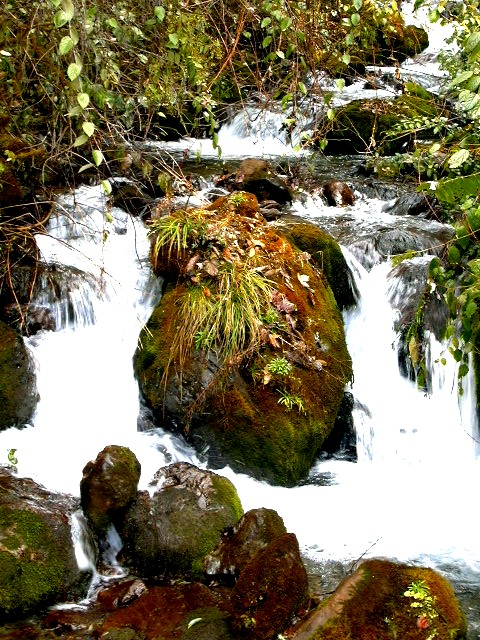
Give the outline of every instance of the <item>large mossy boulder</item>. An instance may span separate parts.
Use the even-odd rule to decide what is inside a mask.
[[[324,601],[304,620],[300,623],[290,637],[294,640],[335,640],[351,638],[358,640],[416,640],[432,638],[439,640],[466,639],[467,625],[452,588],[448,581],[432,569],[405,565],[384,560],[372,559],[364,562],[356,571],[342,582],[333,595]]]
[[[116,445],[110,445],[100,452],[95,460],[88,463],[83,470],[83,475],[80,483],[81,505],[84,513],[90,525],[97,536],[103,539],[111,525],[117,526],[122,523],[123,517],[127,509],[136,498],[141,470],[141,466],[133,452],[128,448]]]
[[[127,512],[120,532],[124,546],[122,552],[122,562],[142,577],[160,579],[175,577],[189,578],[202,575],[204,558],[217,546],[223,533],[237,523],[243,513],[239,497],[234,486],[228,479],[210,471],[204,471],[188,463],[175,463],[158,471],[150,486],[150,491],[141,491]]]
[[[70,497],[49,492],[29,479],[17,478],[9,471],[0,467],[0,620],[20,618],[49,605],[84,595],[87,586],[85,582],[86,574],[82,575],[77,564],[69,519],[78,508],[78,501]]]
[[[325,137],[328,142],[324,152],[329,155],[347,155],[363,153],[367,150],[381,149],[383,155],[392,155],[406,150],[412,139],[412,133],[408,131],[392,133],[393,128],[400,123],[402,118],[435,118],[442,115],[446,115],[445,106],[436,103],[434,97],[412,83],[408,83],[409,90],[393,100],[356,100],[336,110],[335,118],[330,126],[326,121],[320,123],[320,131],[324,125],[328,125],[329,129]],[[431,137],[434,129],[424,128],[421,132],[416,131],[416,138],[424,136]]]
[[[38,397],[36,387],[36,379],[33,361],[25,346],[22,338],[11,328],[0,320],[0,431],[13,426],[22,427],[32,418],[37,404]]]
[[[142,332],[134,360],[135,370],[143,396],[162,426],[182,432],[212,466],[230,465],[235,469],[280,485],[293,486],[307,475],[323,442],[333,427],[346,385],[352,376],[351,361],[346,346],[342,316],[326,278],[306,253],[293,245],[285,235],[270,226],[260,214],[256,197],[245,192],[236,192],[202,209],[178,212],[159,220],[153,228],[155,269],[166,281],[165,293]]]

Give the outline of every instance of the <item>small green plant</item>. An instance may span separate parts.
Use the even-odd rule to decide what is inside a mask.
[[[299,395],[293,394],[284,389],[285,390],[279,390],[280,396],[278,400],[278,404],[285,406],[289,411],[296,407],[300,413],[306,413],[305,406],[303,400]]]
[[[16,456],[16,449],[9,449],[8,453],[7,455],[9,464],[13,467],[15,467],[18,463],[18,459]]]
[[[425,640],[432,640],[438,636],[438,629],[432,627],[439,615],[436,608],[435,599],[432,595],[429,587],[425,580],[418,580],[412,582],[404,593],[405,597],[413,599],[410,606],[415,609],[418,614],[417,621],[417,627],[420,629],[426,629],[433,628]]]
[[[235,207],[239,207],[242,203],[244,203],[246,198],[244,192],[233,192],[229,197],[229,202],[235,206]]]
[[[282,376],[289,376],[292,371],[292,365],[287,361],[285,357],[276,357],[269,362],[266,367],[268,372],[273,375]]]

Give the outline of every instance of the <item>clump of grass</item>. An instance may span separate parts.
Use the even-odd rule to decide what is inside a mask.
[[[149,237],[154,237],[153,252],[154,263],[156,264],[160,255],[166,252],[169,262],[173,254],[182,255],[187,248],[191,248],[201,244],[207,230],[206,216],[212,214],[201,209],[196,209],[191,211],[186,211],[180,210],[171,215],[161,217],[153,222],[149,232]]]
[[[277,402],[282,405],[286,407],[289,411],[296,407],[300,413],[306,413],[304,402],[302,398],[298,395],[291,393],[285,389],[283,390],[279,390],[280,396]]]
[[[224,263],[215,281],[203,281],[201,285],[188,285],[178,301],[177,322],[177,333],[171,346],[170,359],[178,361],[181,368],[192,351],[201,349],[212,350],[223,363],[229,364],[240,359],[243,355],[256,349],[261,343],[263,325],[261,319],[271,300],[273,289],[271,283],[255,270],[244,265],[233,263]]]

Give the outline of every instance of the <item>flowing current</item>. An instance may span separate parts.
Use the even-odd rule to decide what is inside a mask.
[[[354,275],[360,296],[356,308],[345,313],[345,328],[355,376],[353,385],[347,389],[353,394],[358,462],[335,458],[319,460],[305,485],[288,489],[269,486],[226,468],[217,472],[230,478],[238,490],[244,509],[271,507],[282,516],[288,530],[296,534],[311,571],[332,576],[329,588],[361,557],[383,557],[435,567],[452,581],[470,622],[469,639],[480,638],[480,542],[476,504],[471,497],[480,484],[480,446],[472,379],[466,379],[461,399],[457,392],[456,366],[446,349],[431,334],[428,347],[431,375],[428,393],[418,390],[415,383],[402,376],[398,366],[397,300],[409,294],[389,261],[371,255],[372,239],[381,230],[415,227],[415,233],[429,234],[435,223],[389,215],[387,202],[360,194],[355,205],[340,210],[326,205],[312,194],[296,205],[296,213],[319,224],[339,239]],[[129,446],[142,464],[141,487],[146,487],[157,468],[182,459],[204,466],[184,441],[152,424],[150,430],[140,431],[137,425],[146,421],[131,363],[141,328],[160,296],[160,287],[149,270],[147,231],[141,220],[109,206],[101,187],[83,187],[59,199],[47,235],[37,237],[44,264],[64,276],[54,293],[46,284],[37,302],[49,308],[55,317],[56,331],[42,331],[26,340],[36,364],[40,400],[31,426],[0,432],[0,462],[6,462],[9,451],[15,449],[18,474],[31,477],[50,489],[78,495],[83,466],[109,444]],[[261,153],[259,142],[238,118],[220,132],[220,143],[224,157]],[[283,138],[263,133],[260,141],[267,156],[285,149]],[[206,151],[207,142],[188,141],[188,146]]]

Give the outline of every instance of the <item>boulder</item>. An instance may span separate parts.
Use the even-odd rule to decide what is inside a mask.
[[[238,578],[241,573],[258,552],[267,547],[270,542],[287,532],[283,521],[276,511],[264,508],[249,510],[233,528],[225,533],[219,544],[212,553],[207,555],[204,562],[204,568],[207,575],[232,583]]]
[[[30,479],[17,478],[9,471],[0,467],[0,618],[4,621],[15,618],[22,618],[42,608],[75,597],[85,596],[87,575],[80,572],[77,563],[73,544],[70,520],[73,513],[78,510],[78,501],[69,496],[51,493]]]
[[[0,430],[14,426],[22,428],[33,416],[38,399],[36,387],[36,379],[33,360],[26,348],[22,338],[11,328],[0,320]]]
[[[323,184],[321,189],[322,193],[326,200],[328,205],[337,207],[350,206],[355,202],[355,195],[352,188],[344,182],[336,180],[330,180]]]
[[[332,429],[351,371],[351,362],[346,346],[342,316],[326,279],[310,256],[293,245],[285,235],[269,225],[261,215],[255,195],[237,191],[201,209],[181,211],[159,221],[159,237],[153,234],[155,270],[165,281],[165,293],[142,331],[134,360],[135,372],[144,398],[161,426],[183,433],[209,465],[218,468],[226,465],[276,484],[291,486],[306,477],[324,440]],[[166,246],[161,239],[177,225],[185,230],[187,240],[180,252],[175,241]]]
[[[137,496],[138,483],[140,478],[141,466],[133,452],[128,448],[116,445],[110,445],[98,454],[95,460],[90,462],[84,467],[80,487],[82,509],[92,529],[99,538],[103,539],[112,523],[115,527],[121,526],[125,512]]]
[[[259,551],[241,574],[231,593],[232,625],[235,630],[250,640],[272,640],[290,625],[295,615],[305,612],[309,602],[309,591],[307,574],[301,558],[297,539],[294,534],[287,533],[276,538],[263,550]]]
[[[188,463],[175,463],[159,470],[151,484],[150,492],[142,491],[126,513],[124,524],[118,529],[124,544],[121,561],[142,577],[160,579],[171,577],[189,578],[202,575],[205,556],[213,551],[225,531],[235,525],[242,515],[242,508],[237,492],[229,480],[210,471],[204,471]]]
[[[435,638],[439,640],[461,639],[466,638],[467,628],[465,619],[450,584],[445,579],[432,569],[411,566],[378,559],[364,561],[357,570],[343,581],[331,597],[325,600],[302,621],[289,636],[294,640],[337,640],[345,638],[354,638],[360,640],[393,640],[399,638],[403,640],[417,640],[421,638]]]

